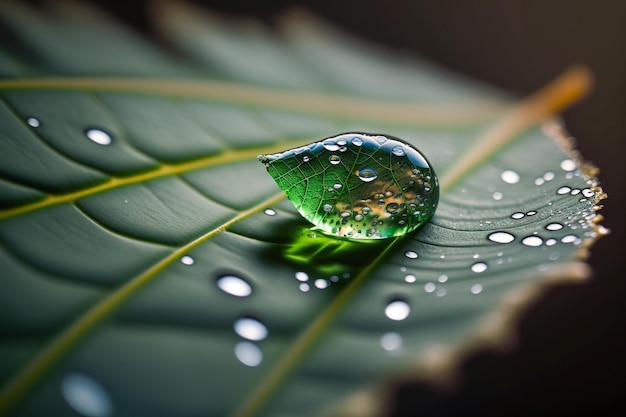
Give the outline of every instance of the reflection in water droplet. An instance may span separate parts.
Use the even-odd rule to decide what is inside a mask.
[[[402,338],[398,333],[394,332],[387,332],[382,335],[380,340],[380,344],[383,349],[390,352],[398,349],[402,347],[403,342]]]
[[[441,283],[443,283],[447,282],[448,278],[448,276],[444,274],[443,274],[438,277],[438,281]]]
[[[564,187],[560,187],[557,191],[557,194],[561,195],[568,194],[571,190],[571,188],[567,186],[562,186]]]
[[[395,321],[399,321],[403,320],[407,318],[410,312],[410,306],[406,301],[402,300],[393,300],[386,306],[385,311],[385,315],[390,319]]]
[[[334,165],[336,165],[340,163],[341,161],[341,157],[337,155],[331,155],[329,158],[329,162]]]
[[[524,213],[520,212],[516,212],[511,215],[511,218],[516,219],[520,219],[524,217],[525,215]]]
[[[37,118],[33,117],[30,117],[26,119],[27,124],[30,126],[35,128],[40,126],[40,122]]]
[[[521,242],[524,245],[532,247],[537,247],[542,245],[543,244],[543,240],[542,238],[538,236],[532,235],[533,236],[528,236],[522,239]]]
[[[314,285],[319,289],[324,289],[326,288],[330,285],[329,282],[324,279],[320,278],[319,278],[314,281]]]
[[[408,283],[412,283],[416,282],[416,278],[415,275],[409,274],[405,276],[405,281]]]
[[[304,292],[308,292],[310,289],[310,285],[306,283],[301,283],[299,286],[300,291]]]
[[[551,223],[545,226],[546,230],[553,231],[557,231],[563,228],[563,225],[559,223]]]
[[[181,257],[181,263],[185,264],[186,265],[190,265],[194,264],[195,261],[194,260],[191,256],[186,256],[188,255]]]
[[[475,284],[471,286],[470,290],[472,294],[478,294],[482,292],[483,290],[483,286],[480,284]]]
[[[419,255],[414,251],[407,251],[406,250],[405,255],[407,258],[414,259],[418,258]]]
[[[236,320],[234,324],[234,329],[237,334],[242,337],[249,340],[256,341],[260,341],[266,338],[268,334],[268,330],[264,324],[257,320],[249,317],[245,317]]]
[[[481,273],[487,270],[488,269],[488,265],[486,263],[482,262],[476,262],[471,266],[471,270],[476,273]]]
[[[104,417],[112,415],[112,404],[109,395],[101,385],[91,377],[80,373],[71,373],[63,378],[61,385],[61,389],[63,396],[69,405],[77,412],[88,417]]]
[[[502,172],[501,177],[503,181],[510,184],[514,184],[519,182],[520,178],[519,174],[518,174],[514,171],[510,170],[506,170]]]
[[[295,275],[296,279],[303,282],[308,281],[309,277],[307,273],[300,271],[298,272],[296,272]]]
[[[95,129],[88,129],[85,133],[88,138],[95,143],[102,145],[108,145],[112,143],[112,139],[110,135],[102,130],[93,128]]]
[[[514,241],[515,237],[511,234],[507,232],[499,231],[498,232],[494,232],[488,235],[488,239],[493,242],[505,244]]]
[[[565,171],[572,171],[576,169],[576,164],[573,160],[569,159],[566,159],[561,162],[560,167]]]
[[[235,355],[240,362],[247,366],[252,367],[256,367],[261,363],[263,358],[263,354],[259,347],[253,343],[248,341],[242,341],[235,344],[234,351]]]
[[[270,208],[264,210],[264,213],[269,216],[273,216],[276,215],[276,211]]]
[[[358,176],[361,180],[365,182],[369,182],[373,181],[378,177],[378,173],[373,169],[369,168],[363,168],[358,172]]]
[[[495,192],[492,194],[492,198],[497,201],[501,200],[503,198],[503,194],[500,192]]]
[[[225,275],[217,278],[217,284],[220,289],[226,293],[238,297],[244,297],[249,296],[252,292],[252,287],[243,279],[237,276],[231,275]]]
[[[429,282],[424,285],[424,291],[428,293],[431,293],[435,291],[436,290],[436,286],[434,283],[430,282]]]

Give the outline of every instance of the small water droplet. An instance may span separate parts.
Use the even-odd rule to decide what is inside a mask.
[[[33,117],[28,117],[26,120],[27,124],[30,126],[35,128],[40,126],[41,124],[39,120],[37,118]]]
[[[488,239],[493,242],[505,244],[514,241],[515,237],[515,236],[507,232],[501,231],[497,231],[499,232],[494,232],[488,235]]]
[[[186,255],[181,258],[181,263],[183,263],[185,265],[193,265],[195,261],[194,260],[191,256]]]
[[[416,282],[416,276],[411,274],[409,274],[405,276],[404,280],[408,283],[412,283]]]
[[[327,140],[323,142],[323,146],[326,150],[331,151],[337,151],[339,148],[340,147],[335,141],[331,140]]]
[[[270,208],[268,208],[264,210],[264,213],[269,216],[273,216],[276,215],[276,211]]]
[[[520,212],[516,212],[511,215],[511,218],[516,219],[520,219],[524,217],[525,215],[524,213]]]
[[[370,182],[374,180],[378,177],[378,173],[373,169],[369,168],[363,168],[358,172],[358,176],[362,181],[366,182]]]
[[[536,178],[534,182],[535,184],[535,185],[539,186],[544,184],[545,180],[542,178],[537,178],[537,180]]]
[[[85,133],[88,138],[95,143],[105,146],[112,143],[112,138],[109,134],[102,130],[93,128],[92,129],[88,129]]]
[[[576,188],[575,188],[571,190],[570,195],[576,195],[580,193],[581,191],[580,189]]]
[[[381,145],[382,145],[388,141],[388,138],[384,136],[378,135],[373,137],[376,142]]]
[[[263,358],[263,354],[259,347],[253,343],[248,341],[242,341],[235,344],[234,351],[235,355],[240,362],[245,365],[251,367],[256,367],[262,362]]]
[[[470,269],[474,272],[477,273],[481,273],[487,270],[488,269],[488,265],[486,263],[482,262],[477,262],[473,264]]]
[[[362,221],[364,218],[365,217],[361,214],[356,214],[354,217],[355,220],[358,221]]]
[[[483,286],[480,284],[473,284],[470,289],[470,292],[473,294],[478,294],[482,292],[483,290]]]
[[[315,288],[316,287],[319,289],[323,289],[327,288],[330,284],[327,280],[320,278],[319,278],[314,281]]]
[[[302,271],[300,271],[295,273],[295,276],[298,281],[304,282],[308,281],[309,277],[308,274]]]
[[[541,246],[543,243],[543,239],[538,236],[532,235],[526,237],[521,240],[521,243],[526,246],[535,247]]]
[[[236,297],[244,297],[249,296],[252,292],[252,288],[249,283],[242,278],[234,275],[223,275],[217,279],[216,283],[219,288],[226,293],[232,295]]]
[[[392,148],[392,154],[396,156],[402,156],[406,155],[406,152],[403,146],[397,145]]]
[[[436,294],[438,297],[442,297],[446,295],[447,294],[447,290],[444,288],[439,288],[438,290],[437,288]]]
[[[576,168],[576,164],[573,160],[569,159],[564,159],[560,164],[561,169],[565,171],[574,171]]]
[[[405,254],[406,257],[411,259],[415,259],[418,258],[418,254],[414,251],[406,251]]]
[[[101,384],[91,377],[81,373],[70,373],[64,377],[61,383],[61,390],[64,398],[71,407],[77,412],[88,417],[105,417],[112,415],[112,405],[111,400],[108,394]]]
[[[443,274],[438,277],[438,281],[441,283],[444,283],[448,281],[449,277],[447,275]]]
[[[329,158],[329,162],[334,165],[336,165],[340,163],[341,161],[341,157],[337,155],[331,155]]]
[[[339,183],[335,183],[333,186],[334,189],[340,189],[344,186],[343,185]]]
[[[429,282],[424,285],[424,291],[428,293],[431,293],[435,291],[436,290],[436,286],[434,283],[430,282]]]
[[[500,192],[495,192],[492,194],[492,198],[497,201],[501,200],[503,198],[503,194]]]
[[[561,242],[564,243],[572,243],[576,244],[580,243],[580,239],[577,236],[573,235],[566,235],[561,238]]]
[[[554,179],[555,178],[555,174],[554,173],[549,171],[544,174],[543,179],[546,181],[550,181]]]
[[[477,259],[481,256],[477,253],[473,255],[472,256],[473,259]]]
[[[593,190],[588,188],[586,188],[582,190],[582,192],[583,196],[589,198],[593,197],[595,194]]]
[[[568,194],[571,190],[571,188],[567,186],[563,186],[558,189],[557,190],[557,194],[561,195]]]
[[[563,227],[563,225],[555,222],[556,223],[551,223],[545,226],[546,230],[553,231],[557,231],[562,229]]]
[[[249,317],[244,317],[236,320],[233,327],[236,333],[240,336],[246,339],[254,341],[260,341],[266,338],[268,334],[267,328],[264,324],[257,320],[253,318]]]
[[[328,212],[327,213],[332,211],[333,209],[332,205],[328,204],[324,204],[323,207],[322,206],[324,212]]]
[[[505,182],[511,184],[515,184],[519,182],[520,178],[519,173],[518,175],[515,171],[509,170],[504,170],[501,175],[501,179]]]
[[[302,283],[298,285],[300,286],[299,287],[300,291],[304,292],[308,292],[310,289],[310,285],[307,283]]]
[[[400,349],[402,347],[403,341],[402,337],[398,333],[394,332],[387,332],[382,335],[380,339],[380,344],[383,349],[390,352]]]
[[[302,158],[303,163],[304,161],[305,163],[310,161],[310,157],[306,155]]]
[[[526,216],[533,216],[537,214],[537,211],[533,210],[526,212]]]
[[[553,238],[549,238],[551,239],[547,239],[545,243],[546,243],[547,246],[552,246],[556,244],[557,242],[557,240]]]
[[[410,312],[410,306],[406,301],[397,299],[392,301],[386,306],[385,311],[385,315],[390,319],[395,321],[399,321],[403,320],[407,318]]]
[[[363,142],[363,140],[362,139],[358,137],[353,137],[351,141],[351,144],[358,147],[362,146]]]
[[[390,203],[385,207],[385,211],[388,213],[392,214],[397,212],[400,207],[399,204],[395,203]]]

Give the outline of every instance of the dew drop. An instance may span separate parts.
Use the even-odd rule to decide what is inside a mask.
[[[370,168],[363,168],[358,172],[358,176],[361,180],[365,182],[369,182],[373,181],[378,177],[378,173],[374,170]]]
[[[253,318],[248,317],[244,317],[236,320],[233,327],[236,333],[243,338],[254,341],[260,341],[266,338],[268,334],[268,331],[265,325],[259,321]]]
[[[269,216],[273,216],[276,215],[276,211],[270,208],[268,208],[264,210],[264,213]]]
[[[236,297],[245,297],[249,296],[252,292],[252,288],[249,283],[242,278],[237,276],[231,275],[225,275],[217,278],[217,285],[220,289],[226,293]]]
[[[41,124],[39,120],[37,118],[33,117],[28,117],[26,120],[27,124],[30,126],[35,128],[40,126]]]
[[[112,415],[112,405],[110,397],[103,387],[96,380],[91,377],[81,373],[70,373],[64,377],[61,383],[61,389],[63,396],[69,405],[77,412],[88,417],[105,417]]]
[[[390,319],[395,321],[399,321],[403,320],[407,318],[410,312],[410,306],[406,301],[397,299],[392,301],[386,306],[385,311],[385,315]]]
[[[516,219],[520,219],[524,217],[525,215],[524,213],[520,212],[516,212],[511,215],[511,218]]]
[[[435,291],[436,290],[436,286],[434,283],[430,282],[429,282],[424,285],[424,291],[428,293],[431,293]]]
[[[186,255],[181,258],[181,263],[183,263],[185,265],[193,265],[195,261],[194,260],[191,256]]]
[[[486,263],[482,262],[477,262],[473,264],[470,269],[474,272],[477,273],[481,273],[487,270],[488,269],[488,265]]]
[[[514,241],[515,237],[511,234],[507,232],[499,231],[498,232],[494,232],[488,235],[488,239],[493,242],[505,244]]]
[[[398,156],[402,156],[406,155],[406,152],[403,146],[397,145],[398,146],[394,146],[391,151],[393,155]]]
[[[483,286],[480,284],[473,284],[470,289],[470,292],[473,294],[480,294],[483,290]]]
[[[504,182],[511,184],[515,184],[519,182],[520,178],[519,174],[518,174],[514,171],[510,170],[506,170],[502,172],[501,177]]]
[[[537,247],[542,245],[543,243],[543,239],[538,236],[533,235],[525,237],[521,241],[521,243],[526,246],[533,247]]]
[[[567,186],[562,186],[564,187],[560,187],[557,191],[557,194],[561,195],[568,194],[571,190],[571,188]]]
[[[319,289],[323,289],[327,288],[330,284],[327,280],[320,278],[319,278],[314,281],[315,288],[316,287]]]
[[[328,140],[323,142],[323,146],[326,150],[331,151],[337,151],[339,148],[340,147],[335,141],[331,140]]]
[[[298,281],[304,282],[308,281],[309,277],[307,273],[300,271],[295,273],[295,276]]]
[[[561,169],[565,171],[574,171],[576,168],[576,164],[573,160],[569,159],[564,159],[560,164]]]
[[[112,143],[112,138],[109,134],[102,130],[93,128],[92,129],[88,129],[85,133],[88,139],[98,144],[103,146],[108,145]]]
[[[501,200],[503,198],[503,194],[500,192],[495,192],[492,194],[492,198],[497,201]]]
[[[562,229],[563,227],[563,225],[559,223],[551,223],[545,226],[546,230],[553,231],[557,231]]]
[[[409,274],[405,276],[404,280],[408,283],[412,283],[416,282],[416,276],[411,274]]]
[[[363,142],[363,140],[362,139],[358,137],[354,137],[351,141],[351,144],[358,147],[362,146]]]
[[[406,251],[405,254],[406,257],[410,259],[414,259],[418,258],[418,254],[414,251]]]
[[[341,157],[337,155],[331,155],[329,158],[329,162],[334,165],[336,165],[340,163],[341,161]]]
[[[380,344],[383,349],[389,352],[397,350],[401,348],[403,343],[403,339],[398,333],[394,332],[387,332],[382,335],[380,339]]]
[[[251,367],[256,367],[262,362],[263,358],[263,354],[259,347],[253,343],[248,341],[242,341],[235,344],[234,351],[235,355],[240,362],[245,365]]]

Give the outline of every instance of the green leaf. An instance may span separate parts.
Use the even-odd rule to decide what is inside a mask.
[[[589,270],[579,259],[603,231],[596,211],[603,194],[591,168],[585,165],[550,115],[577,99],[588,88],[588,73],[574,68],[538,94],[516,104],[500,92],[408,58],[362,44],[299,14],[289,18],[280,33],[207,15],[181,3],[158,3],[154,23],[175,53],[147,40],[90,6],[68,2],[54,3],[52,11],[8,2],[0,3],[0,21],[14,42],[1,45],[0,51],[0,186],[0,415],[172,415],[303,416],[335,411],[352,413],[357,392],[365,392],[369,411],[376,414],[376,388],[391,377],[409,372],[445,379],[471,346],[502,345],[513,340],[516,317],[547,282],[587,277]],[[311,230],[255,158],[347,131],[376,131],[402,138],[422,151],[440,176],[441,200],[433,219],[416,233],[391,240],[360,242],[334,239]]]

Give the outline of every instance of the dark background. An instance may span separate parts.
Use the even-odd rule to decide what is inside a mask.
[[[623,186],[626,155],[626,2],[617,0],[409,1],[395,0],[350,2],[301,0],[297,1],[222,1],[196,2],[225,13],[255,16],[269,23],[281,12],[294,5],[306,8],[362,38],[398,49],[411,51],[458,71],[512,91],[527,94],[544,85],[570,65],[580,63],[587,65],[594,73],[596,82],[593,93],[583,102],[566,111],[563,116],[569,131],[576,139],[583,156],[601,168],[600,180],[609,197],[602,212],[612,233],[596,243],[589,261],[596,273],[591,281],[581,285],[562,285],[548,292],[522,321],[520,343],[516,351],[504,355],[488,351],[474,356],[464,365],[462,386],[450,392],[441,392],[416,382],[400,386],[392,393],[393,403],[389,410],[390,416],[431,415],[437,416],[514,415],[550,416],[607,415],[607,411],[616,408],[610,415],[622,414],[626,402],[625,319],[626,289],[623,268],[626,255]],[[146,14],[146,2],[100,1],[101,5],[149,35],[151,30]]]

